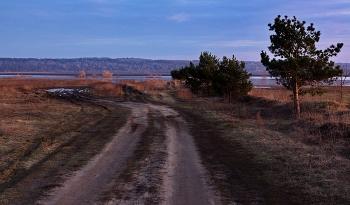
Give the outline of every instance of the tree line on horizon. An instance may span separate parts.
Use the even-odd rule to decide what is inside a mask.
[[[118,58],[114,59],[110,58],[85,58],[63,59],[55,59],[47,58],[43,59],[31,58],[0,58],[0,72],[43,72],[66,73],[70,73],[75,74],[83,71],[90,74],[99,73],[103,71],[108,71],[115,74],[119,73],[142,74],[152,74],[156,73],[163,74],[168,74],[173,69],[184,66],[190,62],[187,60],[154,60],[138,58]]]
[[[171,70],[178,69],[189,64],[191,62],[198,66],[199,60],[156,60],[137,58],[99,58],[75,58],[69,59],[61,58],[63,59],[45,58],[41,59],[37,58],[0,58],[0,72],[41,72],[64,73],[76,74],[82,71],[88,74],[97,74],[103,72],[104,70],[112,72],[114,74],[158,74],[169,75]],[[258,61],[245,61],[245,69],[255,75],[266,75],[265,67]]]
[[[59,59],[51,58],[0,58],[0,72],[43,72],[76,74],[83,71],[88,74],[99,74],[105,70],[111,72],[114,74],[156,74],[169,75],[171,70],[178,69],[187,65],[191,62],[198,66],[199,60],[156,60],[137,58],[95,58],[63,58]],[[266,76],[267,74],[266,69],[260,61],[245,61],[245,69],[255,75]],[[335,65],[346,67],[345,63]]]

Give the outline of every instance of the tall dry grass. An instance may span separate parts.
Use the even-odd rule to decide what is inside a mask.
[[[125,85],[130,86],[137,90],[141,92],[146,93],[153,95],[154,95],[158,92],[157,91],[165,89],[167,84],[167,81],[159,80],[153,80],[149,79],[145,81],[131,80],[124,80],[120,81],[119,85]]]
[[[100,83],[93,86],[92,91],[93,94],[102,95],[108,95],[119,96],[123,95],[123,93],[122,86],[106,82],[104,83]]]
[[[249,93],[249,95],[256,97],[261,97],[270,100],[275,100],[281,102],[290,102],[291,100],[291,92],[287,90],[282,87],[277,86],[275,87],[271,87],[271,89],[255,88],[252,89]]]
[[[27,91],[31,90],[54,87],[76,86],[88,86],[94,83],[100,82],[99,80],[93,79],[43,79],[23,78],[5,78],[0,80],[0,91],[9,92],[14,91],[18,89]]]
[[[275,86],[270,89],[253,88],[249,94],[250,95],[256,97],[262,97],[271,100],[275,100],[281,102],[291,102],[292,98],[292,92],[288,90],[281,86]],[[315,102],[322,102],[326,101],[331,102],[340,103],[341,99],[340,98],[340,87],[338,86],[326,86],[322,88],[326,91],[321,95],[316,95],[312,96],[311,94],[301,95],[299,95],[299,99],[300,103]],[[344,93],[342,101],[342,104],[346,105],[350,104],[350,86],[345,86],[343,89]]]
[[[350,87],[345,87],[344,90],[346,91],[343,95],[342,104],[340,104],[340,99],[339,86],[327,86],[323,88],[326,92],[322,95],[317,95],[313,96],[309,94],[303,95],[299,97],[301,108],[301,118],[298,126],[299,134],[295,134],[295,136],[304,136],[306,137],[305,141],[323,142],[324,143],[331,142],[333,143],[335,139],[346,138],[350,133],[348,133],[350,129]],[[271,89],[252,89],[249,95],[283,103],[292,103],[291,92],[282,87],[274,87]],[[274,110],[269,111],[274,113]]]
[[[5,78],[0,81],[0,98],[2,97],[18,95],[25,91],[33,91],[38,89],[42,89],[56,87],[56,88],[63,87],[86,86],[93,87],[93,94],[101,94],[114,95],[118,96],[123,94],[122,87],[118,85],[103,80],[95,79],[42,79],[20,78]]]
[[[192,100],[196,98],[196,94],[195,96],[189,89],[179,88],[181,89],[177,89],[173,90],[173,93],[181,99],[181,100],[188,101]]]

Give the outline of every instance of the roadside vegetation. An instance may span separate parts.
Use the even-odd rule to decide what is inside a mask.
[[[350,175],[349,171],[350,147],[350,112],[349,108],[350,88],[347,87],[346,104],[341,105],[337,101],[339,94],[336,87],[326,87],[326,95],[314,97],[307,95],[300,97],[301,109],[301,116],[298,120],[293,118],[293,105],[291,98],[291,92],[285,90],[281,87],[274,87],[270,89],[254,89],[242,100],[231,103],[226,103],[217,98],[206,98],[188,97],[182,88],[173,92],[183,103],[172,105],[182,111],[182,114],[187,115],[194,135],[202,157],[218,189],[222,191],[228,202],[237,201],[243,204],[257,202],[268,204],[348,204],[350,200]]]

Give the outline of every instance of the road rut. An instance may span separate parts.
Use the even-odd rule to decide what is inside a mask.
[[[108,102],[107,103],[130,108],[132,112],[126,123],[106,146],[101,153],[95,156],[88,165],[68,177],[62,186],[57,188],[48,194],[48,196],[37,202],[41,204],[136,204],[219,204],[219,199],[215,195],[212,188],[208,184],[208,179],[205,171],[202,165],[194,144],[193,137],[189,134],[186,123],[176,111],[168,107],[159,105],[129,102],[120,103]],[[135,150],[143,137],[146,129],[160,129],[162,138],[155,136],[147,136],[159,140],[153,140],[150,146],[151,153],[146,158],[141,160],[141,167],[136,171],[132,173],[133,178],[132,182],[119,184],[120,175],[126,170],[127,162],[134,154]],[[159,121],[150,125],[149,115]],[[123,192],[126,197],[122,197],[117,192]],[[106,193],[109,193],[107,200]],[[147,187],[142,189],[138,187]]]

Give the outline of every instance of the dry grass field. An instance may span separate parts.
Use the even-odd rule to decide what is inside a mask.
[[[82,102],[68,101],[60,98],[53,93],[49,94],[42,89],[57,87],[86,87],[97,88],[100,94],[119,94],[121,89],[104,82],[89,80],[51,80],[17,78],[13,79],[0,79],[0,86],[0,188],[0,204],[7,204],[23,197],[29,203],[46,190],[51,183],[59,186],[60,180],[59,175],[68,171],[75,170],[85,164],[92,155],[98,152],[115,132],[117,128],[123,125],[127,111],[123,108],[118,109],[98,106]],[[36,189],[37,195],[27,196],[25,189]]]

